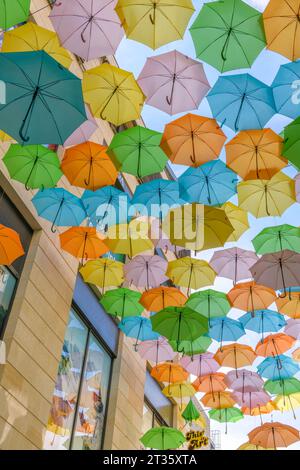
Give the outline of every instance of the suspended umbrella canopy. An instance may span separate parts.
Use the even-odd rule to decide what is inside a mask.
[[[180,405],[179,409],[182,410],[183,404],[183,399],[189,397],[191,397],[195,395],[195,390],[193,386],[191,384],[187,383],[175,383],[177,384],[172,384],[166,387],[162,390],[162,393],[166,396],[172,398],[176,398],[180,399]]]
[[[263,285],[257,284],[251,280],[250,282],[246,282],[240,283],[235,286],[228,292],[227,296],[233,307],[238,308],[247,312],[251,312],[253,318],[255,314],[255,310],[264,309],[268,308],[276,299],[276,294],[274,290],[270,288]]]
[[[216,318],[211,319],[210,324],[208,335],[213,339],[220,343],[220,350],[222,350],[224,340],[225,341],[236,341],[244,335],[245,331],[242,323],[237,320],[232,319],[227,317],[222,317]]]
[[[73,61],[69,53],[65,48],[61,47],[58,37],[53,31],[43,28],[32,22],[29,22],[24,25],[18,27],[4,33],[2,47],[2,52],[19,52],[43,50],[51,56],[58,62],[68,69]]]
[[[85,189],[96,190],[103,187],[115,184],[118,174],[116,169],[110,158],[106,153],[107,147],[93,142],[86,142],[70,148],[66,150],[61,164],[61,168],[68,180],[71,184]]]
[[[20,238],[19,234],[14,230],[1,224],[0,225],[0,265],[10,265],[18,258],[25,254]]]
[[[255,309],[253,317],[252,312],[248,312],[238,319],[243,325],[245,329],[258,333],[262,335],[262,340],[264,337],[264,333],[269,332],[277,332],[286,325],[286,322],[283,315],[274,311],[266,309],[256,310]]]
[[[168,267],[166,274],[172,281],[174,284],[191,289],[198,289],[202,287],[208,286],[213,284],[216,276],[215,272],[206,261],[201,260],[188,257],[183,257],[169,262]]]
[[[279,334],[270,335],[266,337],[263,341],[258,342],[255,350],[257,355],[266,357],[271,356],[278,356],[283,354],[287,351],[292,348],[295,342],[295,338],[283,333],[277,333]]]
[[[221,161],[217,160],[208,162],[197,168],[188,168],[178,179],[179,185],[180,197],[190,203],[194,202],[211,205],[221,205],[236,194],[236,190],[238,179],[236,174],[231,170]]]
[[[176,341],[170,340],[169,343],[173,350],[177,352],[181,353],[185,356],[190,356],[194,359],[194,355],[202,354],[206,352],[212,342],[211,338],[207,335],[203,335],[193,340],[183,340],[178,343]]]
[[[87,117],[87,120],[76,129],[68,138],[63,144],[65,148],[78,145],[88,141],[93,134],[97,130],[98,126],[96,121],[92,115],[89,107],[85,104],[85,109]]]
[[[296,394],[300,393],[300,382],[298,379],[294,378],[288,378],[290,379],[278,380],[267,380],[264,385],[265,390],[273,395],[285,395]]]
[[[234,406],[235,402],[235,401],[231,393],[231,392],[226,391],[223,391],[219,392],[214,393],[216,394],[211,393],[207,393],[201,398],[201,402],[205,405],[204,406],[220,410],[221,409],[230,408]]]
[[[219,363],[214,359],[214,355],[209,352],[204,352],[206,353],[201,353],[191,357],[185,356],[180,360],[180,364],[189,372],[194,375],[200,377],[208,375],[213,374],[218,371],[220,367]]]
[[[230,388],[235,391],[244,393],[247,392],[251,392],[260,391],[264,385],[264,381],[257,373],[250,371],[246,369],[240,369],[242,370],[228,372],[224,380],[225,384]]]
[[[263,129],[269,120],[273,117],[276,112],[272,89],[267,85],[248,74],[221,76],[207,96],[208,101],[214,118],[234,131],[254,129]]]
[[[299,12],[300,4],[299,0],[287,1],[279,2],[275,0],[271,0],[268,4],[263,14],[264,27],[267,41],[267,49],[278,53],[286,57],[292,61],[294,61],[300,58],[299,37],[300,30],[299,27]]]
[[[27,21],[30,11],[30,0],[2,0],[0,7],[0,28],[7,29],[19,23]]]
[[[212,393],[224,391],[227,387],[224,381],[225,377],[225,374],[221,373],[212,373],[214,374],[210,374],[202,376],[197,377],[197,379],[192,384],[198,393],[199,392]]]
[[[259,254],[266,254],[271,253],[280,252],[284,250],[291,250],[300,253],[300,228],[291,225],[285,224],[273,227],[268,227],[262,230],[252,241],[255,251]]]
[[[248,130],[242,131],[228,143],[226,145],[226,162],[229,167],[245,180],[261,179],[266,180],[270,179],[278,172],[287,166],[288,161],[282,157],[283,143],[283,139],[270,129],[264,129],[260,130]]]
[[[217,421],[221,423],[226,423],[226,431],[225,431],[227,434],[227,424],[230,423],[234,423],[239,421],[244,418],[244,415],[242,411],[235,407],[228,407],[230,408],[220,409],[213,409],[208,412],[210,419]]]
[[[6,83],[6,104],[0,104],[0,128],[19,142],[23,144],[63,144],[68,137],[87,119],[82,96],[81,80],[66,69],[44,51],[1,53],[0,58],[0,80]]]
[[[103,307],[108,314],[121,317],[122,321],[124,317],[134,316],[139,316],[143,312],[144,308],[139,302],[141,295],[140,293],[126,288],[119,288],[108,291],[101,297],[100,302]]]
[[[32,145],[24,146],[17,144],[12,144],[3,158],[3,161],[8,171],[11,178],[24,184],[26,189],[39,189],[55,187],[63,173],[60,169],[60,161],[56,153],[47,148],[40,145]]]
[[[291,291],[291,289],[288,289],[288,294],[284,297],[279,297],[275,300],[278,310],[281,314],[286,315],[294,319],[300,319],[300,290],[298,291]]]
[[[119,126],[132,120],[139,119],[145,98],[144,94],[135,80],[133,74],[117,67],[105,63],[94,68],[86,70],[83,77],[83,93],[85,102],[89,104],[94,116],[110,122],[116,126]]]
[[[300,393],[293,393],[295,394],[290,394],[286,396],[282,395],[278,395],[274,400],[274,402],[278,410],[282,412],[288,411],[292,411],[294,419],[297,419],[295,412],[295,409],[300,408]]]
[[[157,364],[164,361],[172,361],[177,354],[174,352],[166,339],[162,337],[158,338],[160,339],[155,340],[151,340],[145,341],[139,344],[138,348],[138,352],[141,357],[149,361],[154,362]]]
[[[191,398],[188,404],[185,408],[181,414],[182,418],[183,417],[186,422],[191,423],[194,421],[197,421],[200,417],[201,416],[200,413],[195,405],[192,400]]]
[[[257,256],[254,252],[236,247],[224,250],[216,251],[210,261],[211,266],[216,272],[218,276],[227,278],[233,280],[234,284],[242,280],[252,278],[252,273],[251,275],[250,269],[258,260]]]
[[[158,286],[160,287],[153,288],[143,293],[140,299],[140,302],[145,309],[152,312],[158,312],[163,309],[167,307],[179,307],[183,306],[186,302],[187,298],[179,289],[172,287]]]
[[[285,138],[282,155],[285,157],[300,171],[300,161],[299,157],[300,145],[299,133],[300,125],[300,117],[298,117],[284,129],[284,136]]]
[[[252,410],[253,408],[257,408],[260,406],[265,406],[270,400],[270,395],[264,391],[263,390],[259,390],[257,391],[248,391],[250,392],[234,391],[232,394],[238,405]]]
[[[236,450],[241,451],[262,451],[273,450],[271,449],[265,449],[265,448],[258,445],[252,444],[248,442],[247,442],[243,444]],[[244,414],[246,414],[245,412]]]
[[[265,448],[272,448],[275,450],[279,447],[287,447],[292,444],[300,440],[299,431],[293,427],[277,422],[273,422],[269,423],[266,423],[252,430],[248,435],[250,443],[261,446]]]
[[[211,319],[213,318],[222,317],[226,316],[229,311],[231,307],[229,302],[225,293],[216,291],[211,289],[207,289],[202,291],[196,292],[190,295],[186,305],[190,308],[207,317],[209,322],[209,327],[211,324]]]
[[[234,230],[227,240],[227,242],[234,242],[238,241],[241,236],[249,229],[248,215],[247,212],[235,205],[230,202],[226,202],[222,207]]]
[[[263,377],[269,379],[273,381],[278,380],[283,380],[292,378],[299,370],[299,366],[289,357],[284,355],[280,355],[276,357],[267,357],[261,362],[257,368],[258,373]]]
[[[120,322],[118,326],[121,331],[128,337],[136,339],[135,345],[134,346],[137,351],[138,341],[157,340],[160,336],[155,332],[152,329],[151,321],[147,318],[138,316],[131,316],[126,318],[125,318]]]
[[[61,247],[64,251],[66,251],[76,258],[80,258],[83,265],[84,260],[95,259],[101,256],[109,251],[105,243],[105,237],[100,233],[96,231],[95,227],[72,227],[59,235]]]
[[[149,224],[146,222],[135,219],[129,223],[116,225],[109,227],[107,231],[107,238],[106,242],[110,250],[114,253],[125,254],[131,258],[144,251],[153,250],[153,242],[147,237]]]
[[[183,434],[178,429],[167,427],[160,426],[149,430],[140,438],[141,443],[147,448],[162,450],[175,449],[179,447],[185,442],[185,438]]]
[[[189,373],[185,371],[181,365],[179,364],[169,362],[165,362],[157,365],[152,368],[150,375],[154,378],[159,382],[175,383],[182,382],[186,381],[188,379]]]
[[[298,62],[294,62],[282,65],[281,66],[274,80],[272,85],[274,98],[276,107],[278,113],[288,117],[292,119],[296,119],[300,113],[300,109],[299,104],[297,98],[297,94],[294,83],[296,83],[300,78],[300,61],[296,61]]]
[[[124,279],[123,274],[123,263],[107,258],[100,258],[100,259],[89,261],[79,270],[85,282],[96,285],[102,288],[102,293],[105,287],[114,286],[114,287],[119,286],[123,283]]]
[[[138,78],[138,82],[140,86],[147,98],[145,103],[171,115],[197,109],[209,90],[210,86],[208,81],[202,64],[174,50],[160,55],[148,58]]]
[[[71,193],[62,188],[52,188],[41,190],[36,193],[32,200],[32,202],[36,210],[38,215],[52,223],[51,231],[55,232],[55,226],[79,226],[86,217],[86,213],[80,199]]]
[[[232,344],[224,346],[218,349],[214,356],[215,360],[222,366],[227,367],[233,367],[235,370],[236,376],[238,379],[238,373],[237,369],[245,366],[252,365],[257,356],[251,347],[243,344],[232,343]]]
[[[261,420],[261,424],[263,424],[262,421],[262,415],[265,414],[269,414],[277,410],[276,404],[272,401],[270,400],[269,402],[264,405],[260,405],[251,409],[249,408],[251,407],[242,407],[241,410],[244,414],[245,415],[256,416],[260,416]],[[263,449],[258,449],[261,450]]]
[[[285,334],[286,334],[295,338],[296,339],[300,339],[300,320],[290,319],[289,321],[288,319],[287,325],[286,325],[284,330]]]
[[[299,363],[300,361],[300,348],[295,349],[292,353],[292,357],[295,362]]]
[[[165,275],[167,268],[168,264],[166,260],[161,257],[157,255],[137,255],[124,266],[125,278],[130,285],[133,284],[134,286],[149,289],[152,287],[157,287],[168,280],[167,276]]]
[[[173,163],[196,167],[200,166],[208,161],[216,159],[220,154],[223,146],[226,140],[226,136],[222,130],[218,125],[215,119],[200,116],[189,113],[167,124],[165,127],[161,143],[161,147]]]

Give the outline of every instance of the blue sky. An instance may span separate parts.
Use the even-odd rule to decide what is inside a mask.
[[[154,52],[149,48],[134,41],[124,39],[119,46],[116,57],[120,67],[133,72],[136,78],[138,76],[145,63],[147,57],[176,49],[195,59],[195,51],[188,29],[183,40],[174,42],[158,49]],[[242,248],[253,249],[251,242],[255,235],[266,226],[288,223],[296,225],[300,213],[298,204],[294,204],[291,208],[286,211],[282,217],[272,217],[256,219],[249,214],[250,229],[242,236],[237,245]],[[225,426],[221,425],[214,421],[211,422],[211,429],[221,429],[222,433],[221,438],[222,449],[235,449],[247,440],[247,433],[255,427],[260,425],[259,417],[246,417],[243,421],[228,426],[228,435],[225,434]],[[250,73],[255,77],[270,85],[281,65],[289,61],[283,57],[270,51],[265,50],[259,56],[252,67]],[[147,127],[162,132],[166,123],[181,116],[177,115],[172,117],[152,107],[145,105],[142,116]],[[300,416],[300,409],[296,411],[297,421],[293,419],[292,413],[275,412],[272,416],[273,420],[283,422],[299,428]],[[291,120],[277,114],[266,126],[271,128],[276,132],[280,133]],[[213,287],[226,292],[232,288],[232,282],[218,277]],[[212,86],[218,78],[219,74],[216,70],[204,63],[205,70],[209,81]],[[242,337],[239,342],[255,346],[260,337],[247,331],[247,335]],[[211,112],[206,99],[204,99],[198,110],[191,112],[205,116],[211,117]],[[263,11],[269,0],[244,0],[249,4]],[[208,2],[193,0],[196,11],[191,20],[190,24],[193,22],[203,4]],[[178,176],[187,168],[177,165],[171,165],[175,173]],[[212,257],[212,251],[201,252],[200,258],[208,260]],[[229,316],[237,319],[243,313],[233,308]],[[235,134],[224,126],[223,130],[230,140]],[[296,173],[294,169],[288,168],[286,173],[293,177]],[[215,341],[210,350],[215,351],[219,345]],[[300,449],[299,442],[288,449]],[[253,364],[254,370],[260,361],[261,357]],[[250,70],[244,70],[231,73],[244,73]],[[237,204],[237,198],[235,197],[231,201]],[[263,420],[268,421],[272,417],[268,416]],[[220,156],[224,161],[224,151]],[[227,244],[226,247],[235,246],[232,244]]]

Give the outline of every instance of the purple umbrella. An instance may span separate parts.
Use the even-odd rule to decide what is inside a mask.
[[[227,278],[233,280],[234,285],[239,281],[252,278],[252,275],[249,269],[259,260],[258,256],[254,252],[234,247],[234,248],[216,251],[210,261],[211,267],[217,272],[218,276]]]
[[[59,0],[53,7],[50,18],[62,44],[65,47],[75,54],[86,60],[94,59],[108,55],[113,55],[124,35],[119,18],[114,9],[118,0]]]
[[[157,340],[148,340],[141,343],[138,347],[138,352],[141,357],[149,361],[154,362],[157,364],[161,362],[173,360],[177,353],[173,351],[173,350],[165,338],[161,337]]]
[[[255,408],[266,405],[270,400],[271,398],[268,393],[262,390],[259,391],[249,392],[244,393],[236,391],[232,393],[232,395],[236,402],[241,406],[246,407],[250,409],[250,416],[252,411],[254,407]]]
[[[255,372],[250,371],[245,369],[241,369],[237,371],[229,371],[224,380],[229,389],[242,393],[242,400],[245,393],[259,391],[263,388],[264,380]]]
[[[284,333],[295,338],[296,339],[300,339],[300,319],[291,319],[289,320],[288,320],[287,324],[284,330]]]
[[[88,141],[89,139],[96,130],[98,127],[96,122],[90,111],[89,106],[85,105],[86,114],[88,119],[71,134],[71,135],[64,143],[64,147],[68,147],[77,145]]]
[[[300,173],[298,173],[295,177],[295,182],[296,198],[297,202],[300,202]]]
[[[148,58],[144,67],[139,75],[138,82],[144,93],[147,97],[146,103],[171,115],[190,110],[197,109],[210,88],[204,69],[202,64],[174,50],[170,52]]]
[[[220,366],[214,358],[214,354],[207,352],[202,354],[196,355],[193,357],[188,356],[184,356],[180,361],[180,363],[185,370],[198,377],[214,373],[219,370]]]
[[[134,257],[131,261],[124,266],[125,276],[127,283],[135,285],[137,287],[142,287],[147,289],[160,286],[163,283],[169,279],[165,274],[167,269],[168,262],[164,259],[157,255],[139,255]]]

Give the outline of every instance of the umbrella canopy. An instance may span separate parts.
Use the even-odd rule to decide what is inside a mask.
[[[288,319],[287,325],[286,325],[284,330],[285,334],[286,334],[295,338],[296,339],[300,339],[300,320],[290,319],[289,321]]]
[[[124,35],[118,16],[114,10],[117,0],[75,0],[75,2],[58,2],[53,8],[50,14],[50,18],[62,44],[73,53],[87,61],[101,57],[114,54]]]
[[[184,435],[178,429],[167,427],[160,426],[149,430],[139,439],[145,447],[148,448],[161,450],[176,449],[182,445],[185,441]]]
[[[118,0],[116,11],[119,16],[128,38],[142,43],[154,49],[161,47],[163,45],[178,39],[182,39],[190,18],[194,11],[193,3],[189,0],[168,0],[163,2],[157,2],[153,0],[145,0],[142,5],[136,0]]]
[[[211,289],[207,289],[202,291],[196,292],[190,295],[186,305],[190,308],[198,312],[207,317],[209,322],[209,327],[211,324],[211,319],[218,317],[224,317],[229,311],[231,307],[229,302],[225,293],[216,291]]]
[[[257,391],[253,391],[245,392],[234,391],[232,395],[236,401],[239,405],[239,406],[243,406],[250,409],[251,410],[254,408],[258,408],[259,406],[263,406],[267,404],[270,400],[270,396],[265,391],[261,390]]]
[[[207,407],[208,407],[220,410],[219,409],[231,408],[235,403],[235,401],[231,393],[226,391],[223,391],[219,392],[214,393],[216,394],[211,393],[207,393],[201,398],[201,402]]]
[[[167,124],[165,127],[161,143],[161,147],[173,163],[197,167],[208,161],[216,159],[219,155],[226,140],[226,136],[222,130],[218,125],[215,119],[200,116],[189,113]]]
[[[247,442],[243,444],[236,450],[241,451],[256,451],[273,450],[271,449],[265,449],[265,448],[258,445],[252,444],[248,442]]]
[[[202,64],[174,50],[160,55],[148,58],[138,78],[138,82],[140,86],[147,98],[146,103],[171,115],[192,110],[197,108],[210,89],[210,86],[208,81]]]
[[[284,135],[285,139],[283,149],[283,155],[300,171],[300,161],[299,157],[300,143],[299,135],[300,123],[300,118],[298,118],[284,128]]]
[[[299,363],[300,361],[300,348],[295,349],[292,353],[292,357],[294,361]]]
[[[276,332],[285,326],[286,322],[283,315],[271,310],[265,309],[260,310],[254,310],[254,315],[253,317],[252,312],[248,312],[238,319],[243,325],[245,329],[256,332],[262,335],[262,340],[264,337],[264,333],[269,332]]]
[[[191,384],[187,383],[175,383],[177,384],[172,384],[166,387],[162,390],[162,393],[166,396],[172,398],[179,398],[180,400],[180,410],[182,409],[183,401],[183,399],[187,397],[191,397],[195,395],[195,390],[193,386]]]
[[[271,356],[278,356],[283,354],[291,348],[295,342],[295,338],[282,333],[277,333],[279,334],[270,335],[266,337],[263,341],[258,342],[255,350],[257,355],[266,357]]]
[[[241,409],[244,414],[245,415],[256,416],[260,416],[261,422],[261,424],[263,424],[262,419],[262,415],[265,414],[269,414],[277,410],[276,404],[272,401],[270,400],[269,402],[264,405],[260,405],[251,409],[248,407],[242,407]]]
[[[248,74],[221,76],[207,96],[208,101],[214,118],[223,123],[234,131],[254,129],[262,129],[273,116],[276,112],[272,89],[262,82]]]
[[[94,133],[98,127],[96,120],[94,119],[88,106],[85,104],[85,109],[87,117],[87,120],[76,129],[64,143],[64,147],[76,146],[85,142],[89,141],[90,138]]]
[[[253,318],[254,316],[254,310],[264,309],[268,308],[276,299],[276,294],[274,290],[268,287],[261,285],[257,284],[252,281],[249,282],[239,283],[228,292],[227,296],[233,307],[238,308],[247,312],[251,311]]]
[[[105,311],[111,315],[120,316],[122,320],[126,317],[131,316],[136,316],[141,315],[144,309],[142,305],[139,302],[141,295],[140,293],[126,288],[119,288],[108,291],[101,297],[100,302],[103,307],[104,307]]]
[[[209,411],[209,415],[210,419],[215,420],[222,423],[226,423],[226,428],[225,433],[227,433],[227,424],[231,422],[234,423],[244,418],[244,413],[243,415],[242,411],[235,407],[229,407],[231,408],[219,409],[213,409]]]
[[[298,394],[300,391],[300,382],[298,379],[294,378],[288,378],[290,379],[278,380],[267,380],[264,385],[265,390],[273,395],[283,395]]]
[[[85,282],[96,285],[102,288],[102,292],[105,287],[112,286],[118,286],[122,284],[124,280],[123,273],[123,263],[107,258],[103,258],[95,260],[88,261],[84,266],[80,268],[80,272]]]
[[[201,336],[200,336],[193,340],[183,340],[179,342],[171,340],[169,342],[173,350],[177,352],[181,353],[185,356],[191,356],[193,361],[194,355],[201,354],[205,353],[211,344],[212,342],[211,338],[206,334]]]
[[[94,191],[104,186],[113,185],[116,181],[118,173],[115,167],[106,152],[107,147],[91,142],[86,142],[70,148],[66,150],[61,164],[61,168],[68,180],[73,185],[86,189],[90,189]]]
[[[287,411],[292,411],[294,419],[297,419],[295,412],[295,409],[300,408],[300,393],[296,393],[294,394],[290,394],[286,396],[278,395],[274,400],[274,402],[278,410],[282,412]]]
[[[246,279],[252,278],[252,273],[251,275],[250,269],[258,260],[257,256],[254,252],[247,250],[241,249],[236,247],[224,250],[216,251],[210,261],[211,266],[216,272],[218,276],[227,278],[232,279],[235,285],[239,281]]]
[[[296,429],[290,426],[276,422],[272,422],[270,423],[266,423],[254,429],[249,433],[248,432],[249,441],[253,444],[261,446],[265,448],[272,448],[275,450],[279,447],[287,447],[292,444],[300,440],[299,431]]]
[[[206,375],[197,377],[197,378],[192,384],[198,393],[199,392],[212,393],[224,391],[227,387],[224,381],[225,377],[225,374],[221,373],[213,373]]]
[[[284,297],[279,297],[275,300],[278,310],[281,314],[286,315],[294,319],[300,319],[300,290],[294,292],[290,290],[292,289],[288,289],[288,295]]]
[[[242,370],[228,372],[224,380],[226,385],[233,390],[238,392],[242,392],[243,395],[246,392],[256,392],[261,390],[264,384],[263,380],[257,373],[250,371],[246,369],[240,369]]]
[[[138,255],[126,264],[124,268],[125,276],[126,281],[131,285],[132,284],[138,287],[146,288],[147,290],[151,287],[157,287],[161,284],[168,280],[167,276],[165,275],[167,268],[168,264],[166,260],[161,257],[157,255],[148,256],[144,255]]]
[[[136,340],[135,346],[135,350],[137,350],[138,341],[155,340],[159,339],[159,335],[155,332],[152,329],[151,321],[147,318],[138,316],[139,317],[132,316],[125,318],[120,322],[118,326],[121,331],[127,336],[131,338],[135,338]]]
[[[150,375],[158,381],[161,382],[176,383],[185,381],[188,379],[189,373],[185,371],[181,365],[167,362],[156,365],[152,368]]]
[[[61,248],[69,253],[73,256],[81,259],[82,265],[84,260],[95,259],[99,257],[108,252],[108,248],[105,244],[105,237],[100,233],[96,231],[95,227],[73,227],[59,235],[60,240]]]
[[[196,202],[211,205],[221,205],[236,194],[237,178],[236,174],[231,170],[221,161],[217,160],[208,162],[197,168],[188,168],[178,179],[181,198],[190,203]]]
[[[187,287],[189,292],[190,289],[196,289],[207,286],[213,284],[216,276],[215,272],[206,261],[201,260],[188,257],[183,257],[169,262],[168,267],[166,274],[172,281],[175,284],[183,287]]]
[[[252,241],[253,246],[258,254],[263,254],[279,252],[283,250],[291,250],[300,253],[300,228],[296,227],[286,224],[273,227],[268,227],[262,230]]]
[[[19,23],[27,21],[30,11],[30,0],[2,0],[0,7],[0,28],[7,29]]]
[[[149,361],[154,362],[157,364],[164,361],[169,361],[173,360],[177,353],[174,352],[166,339],[161,337],[156,340],[152,340],[144,341],[138,345],[138,352],[141,357]]]
[[[201,416],[200,413],[197,408],[194,404],[192,400],[191,398],[188,404],[185,408],[181,415],[184,419],[186,422],[191,423],[194,421],[197,421],[200,417]]]
[[[266,180],[270,179],[287,165],[287,160],[281,156],[283,147],[283,139],[270,129],[263,129],[261,130],[248,130],[242,131],[228,143],[226,145],[226,162],[229,167],[245,180],[261,179]]]
[[[294,181],[295,179],[295,183],[296,197],[296,198],[299,203],[300,199],[300,173],[299,173],[295,176]]]
[[[11,178],[24,184],[26,189],[39,189],[55,187],[62,175],[62,171],[60,169],[60,161],[56,153],[40,145],[32,145],[24,146],[17,144],[12,144],[3,158],[3,161],[8,171]]]
[[[223,341],[236,341],[245,334],[244,328],[241,322],[232,319],[227,317],[223,317],[219,318],[214,318],[210,321],[209,336],[219,342],[220,342],[220,350],[222,350],[223,345]]]
[[[294,84],[298,80],[300,79],[300,61],[296,61],[298,62],[294,62],[282,65],[281,66],[274,80],[272,85],[274,98],[276,107],[278,113],[293,119],[296,119],[299,115],[299,104],[294,98],[295,91]]]
[[[120,224],[109,227],[107,231],[107,245],[113,253],[124,254],[128,255],[131,258],[142,252],[149,250],[153,250],[153,244],[147,236],[148,230],[148,224],[136,219],[127,224]]]
[[[214,356],[215,360],[222,366],[227,367],[231,367],[235,368],[236,377],[238,378],[238,373],[237,369],[249,365],[251,365],[256,358],[256,354],[251,347],[243,344],[232,343],[232,344],[224,346],[217,351]]]
[[[209,352],[204,352],[206,353],[199,354],[192,357],[185,356],[181,358],[180,363],[183,367],[185,369],[192,374],[200,377],[215,373],[220,367],[219,363],[214,359],[214,355]]]
[[[20,238],[19,234],[14,230],[1,224],[0,225],[0,265],[10,265],[18,258],[25,254]]]
[[[263,377],[268,379],[275,380],[280,380],[289,379],[299,371],[299,366],[289,357],[284,355],[280,355],[275,357],[267,357],[261,362],[257,368],[258,373]]]
[[[230,202],[226,202],[222,207],[234,230],[232,234],[228,237],[227,242],[233,242],[238,241],[242,234],[249,229],[248,215],[247,212],[235,205]]]
[[[154,288],[144,292],[141,297],[140,302],[144,308],[152,312],[158,312],[163,309],[167,307],[177,306],[179,307],[184,305],[188,299],[178,288],[161,286],[160,287]]]
[[[86,70],[83,77],[83,91],[85,102],[89,104],[94,116],[108,121],[117,126],[119,126],[125,123],[139,118],[145,98],[144,94],[135,80],[132,73],[105,63],[94,68]]]
[[[261,13],[240,0],[229,0],[225,2],[221,1],[216,1],[203,5],[198,16],[190,29],[191,34],[194,42],[197,58],[201,59],[218,69],[221,73],[235,69],[250,68],[256,58],[265,46],[265,36],[263,26],[262,17]]]

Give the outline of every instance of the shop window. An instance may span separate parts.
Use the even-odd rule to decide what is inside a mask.
[[[172,427],[173,421],[173,405],[171,401],[163,394],[160,386],[154,378],[150,375],[149,371],[146,371],[145,392],[145,402],[150,406],[156,417],[157,421],[164,425]]]
[[[7,267],[0,265],[0,331],[2,331],[8,315],[17,283],[17,278],[9,271]]]

